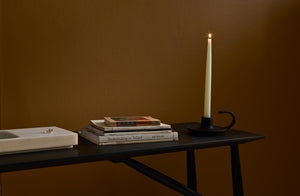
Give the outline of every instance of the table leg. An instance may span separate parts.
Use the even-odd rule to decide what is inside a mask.
[[[1,190],[2,186],[1,188],[2,184],[2,176],[0,172],[0,196],[2,195],[2,188]]]
[[[242,196],[244,195],[243,190],[242,178],[241,171],[240,160],[239,155],[238,144],[232,144],[231,147],[231,158],[232,172],[233,190],[234,196]]]
[[[197,186],[196,175],[195,158],[195,154],[194,150],[189,150],[185,151],[187,152],[187,183],[188,187],[197,192]]]

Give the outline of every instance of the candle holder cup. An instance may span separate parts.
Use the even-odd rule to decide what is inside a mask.
[[[210,117],[202,117],[201,125],[197,125],[189,126],[188,129],[192,135],[215,135],[223,133],[230,129],[235,123],[236,121],[235,115],[232,112],[228,111],[219,111],[220,114],[225,113],[231,114],[232,120],[231,124],[226,127],[213,126],[213,119]]]

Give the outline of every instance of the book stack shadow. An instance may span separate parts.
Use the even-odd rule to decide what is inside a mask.
[[[104,117],[104,120],[91,120],[90,125],[85,128],[83,128],[79,131],[79,135],[84,138],[97,145],[104,145],[125,144],[155,142],[175,141],[178,140],[178,133],[172,130],[171,125],[162,123],[160,120],[149,117]]]

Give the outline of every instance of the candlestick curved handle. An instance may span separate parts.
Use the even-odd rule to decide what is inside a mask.
[[[236,120],[234,113],[233,113],[229,111],[220,111],[217,113],[224,114],[222,113],[227,113],[231,115],[232,119],[232,120],[231,124],[226,127],[223,128],[229,129],[235,124]]]

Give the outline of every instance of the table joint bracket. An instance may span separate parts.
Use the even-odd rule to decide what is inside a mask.
[[[121,162],[134,169],[141,173],[158,182],[182,194],[188,196],[201,196],[201,195],[192,189],[188,187],[187,187],[179,182],[160,172],[150,167],[131,158],[125,158],[127,159],[116,160],[112,160],[112,162],[117,163]]]

